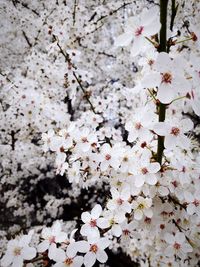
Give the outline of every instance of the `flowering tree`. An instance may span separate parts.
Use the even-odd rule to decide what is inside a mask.
[[[21,221],[2,232],[2,251],[1,266],[22,266],[91,267],[97,262],[105,265],[108,260],[109,250],[129,255],[132,261],[141,266],[197,266],[199,261],[200,233],[200,160],[198,140],[200,108],[199,103],[200,93],[198,89],[200,80],[198,14],[200,7],[198,2],[189,3],[174,0],[146,1],[72,1],[55,1],[27,2],[13,0],[4,2],[1,15],[6,38],[2,38],[2,50],[4,57],[1,67],[1,117],[3,128],[1,132],[3,141],[1,145],[2,169],[2,200],[4,212],[12,213]],[[77,210],[71,218],[64,217],[66,204],[72,209],[75,202]],[[48,192],[48,187],[54,180],[61,181],[52,194]],[[40,185],[43,184],[42,197],[42,204],[38,199]],[[15,235],[21,231],[21,227],[30,229],[27,234]],[[29,194],[36,196],[35,202],[28,198]]]

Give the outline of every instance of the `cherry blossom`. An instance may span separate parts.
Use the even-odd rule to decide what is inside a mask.
[[[5,254],[1,260],[1,266],[5,266],[5,267],[9,266],[16,267],[22,267],[23,265],[23,261],[25,260],[29,260],[33,259],[36,255],[36,250],[34,247],[30,247],[29,244],[31,240],[33,233],[33,231],[31,231],[27,234],[29,235],[24,235],[18,239],[14,239],[9,241],[7,246],[7,250]]]

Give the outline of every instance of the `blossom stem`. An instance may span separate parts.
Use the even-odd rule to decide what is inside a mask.
[[[158,49],[159,52],[166,52],[167,50],[167,12],[168,0],[160,0],[160,20],[161,24],[160,35],[160,43]],[[162,160],[164,147],[164,137],[162,136],[158,136],[157,155],[157,161],[161,164],[162,164]],[[158,108],[159,116],[159,122],[161,122],[165,121],[166,109],[166,105],[162,103],[160,103]]]

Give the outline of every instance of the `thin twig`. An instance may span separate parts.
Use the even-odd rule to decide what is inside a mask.
[[[85,97],[90,105],[93,112],[96,114],[94,107],[91,102],[87,94],[87,93],[83,87],[80,80],[79,79],[74,71],[73,70],[73,75],[75,78],[80,87],[83,92]]]

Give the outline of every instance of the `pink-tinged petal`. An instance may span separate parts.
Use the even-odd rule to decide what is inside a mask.
[[[118,36],[115,40],[114,45],[117,46],[128,46],[131,42],[134,36],[134,34],[130,35],[132,34],[130,32],[126,32]]]
[[[112,234],[117,237],[121,236],[122,232],[121,226],[117,224],[114,224],[111,229],[112,230]]]
[[[147,174],[146,176],[145,174],[145,179],[147,184],[151,185],[155,185],[157,182],[157,178],[155,174]]]
[[[39,253],[46,251],[48,249],[50,244],[48,240],[46,240],[42,241],[38,246],[37,249]]]
[[[6,253],[1,260],[1,266],[6,267],[8,266],[13,262],[14,256],[12,252],[9,251],[7,252]]]
[[[88,212],[83,212],[81,215],[81,220],[85,223],[89,223],[91,219],[91,214]]]
[[[84,265],[87,267],[92,267],[96,261],[96,254],[95,254],[91,252],[87,252],[85,256],[84,257]]]
[[[83,263],[83,257],[81,256],[76,256],[73,260],[73,267],[81,267]]]
[[[159,99],[161,103],[167,104],[174,100],[175,96],[175,92],[173,87],[170,85],[162,85],[162,83],[159,87],[157,94],[157,98]]]
[[[134,218],[137,220],[141,220],[143,216],[143,212],[140,210],[135,210],[134,213]]]
[[[135,185],[136,187],[140,187],[144,185],[145,179],[145,175],[139,175],[135,176]]]
[[[141,83],[142,87],[147,88],[154,88],[160,85],[161,81],[161,77],[160,73],[156,72],[152,72],[151,74],[144,75],[146,76],[142,79]]]
[[[174,235],[167,233],[164,235],[165,241],[169,244],[174,244],[175,243],[175,239]]]
[[[102,212],[102,208],[101,205],[97,204],[96,204],[93,209],[92,208],[91,215],[92,219],[96,219],[100,217],[98,216],[100,216]]]
[[[108,257],[105,251],[103,250],[98,250],[96,254],[97,260],[102,263],[105,263],[107,261]]]
[[[12,265],[12,267],[23,267],[23,258],[20,256],[16,256],[18,257],[14,257]]]
[[[21,254],[25,260],[30,260],[36,257],[36,253],[37,253],[35,248],[27,246],[23,248],[21,252]]]
[[[186,239],[184,234],[180,232],[177,232],[175,235],[175,241],[180,244],[183,244]]]

